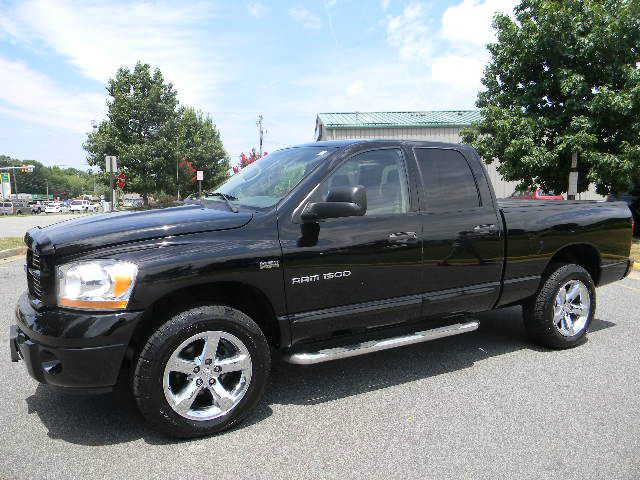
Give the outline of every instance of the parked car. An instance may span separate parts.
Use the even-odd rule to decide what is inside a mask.
[[[564,200],[563,196],[552,191],[546,191],[542,189],[538,188],[533,190],[522,190],[520,191],[516,190],[509,198],[513,199],[528,200]]]
[[[6,215],[20,215],[25,214],[30,212],[31,210],[27,202],[18,200],[14,200],[12,201],[6,201],[2,202],[0,213]]]
[[[3,215],[8,215],[13,214],[13,205],[9,202],[2,201],[1,203],[0,201],[0,214]]]
[[[33,201],[29,203],[29,206],[32,214],[39,214],[45,211],[46,205],[46,203],[41,201]]]
[[[46,215],[47,214],[52,213],[67,213],[70,209],[62,203],[58,202],[50,202],[46,205],[45,210]]]
[[[27,291],[19,299],[9,337],[12,361],[24,361],[28,373],[41,382],[74,391],[103,392],[114,387],[124,368],[131,370],[131,388],[143,416],[157,429],[180,438],[213,434],[238,424],[260,400],[270,372],[271,350],[292,364],[314,364],[473,331],[480,325],[476,313],[512,305],[522,305],[526,330],[542,346],[561,349],[582,344],[596,310],[595,288],[624,278],[630,272],[631,214],[624,202],[547,202],[497,201],[477,152],[464,145],[423,142],[350,140],[319,142],[277,151],[241,170],[195,205],[77,219],[27,231]]]
[[[97,206],[88,200],[74,200],[70,202],[69,211],[74,212],[93,212],[97,211]]]

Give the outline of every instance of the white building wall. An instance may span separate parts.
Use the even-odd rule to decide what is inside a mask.
[[[463,127],[428,127],[406,128],[341,128],[337,129],[327,128],[323,126],[322,135],[318,140],[333,140],[375,138],[383,139],[436,141],[457,143],[461,142],[460,132]],[[498,162],[496,161],[485,165],[497,198],[504,198],[510,196],[515,190],[517,182],[505,181],[497,171]],[[604,198],[596,193],[592,184],[588,191],[579,194],[578,198],[582,200],[600,200]]]

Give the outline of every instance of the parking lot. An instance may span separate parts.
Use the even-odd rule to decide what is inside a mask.
[[[44,227],[62,221],[78,217],[80,214],[66,213],[68,214],[49,214],[0,216],[0,237],[23,237],[27,229],[37,226]]]
[[[0,478],[75,478],[90,474],[111,478],[477,478],[637,479],[640,472],[640,384],[637,377],[640,370],[640,275],[635,271],[630,279],[598,289],[598,309],[587,344],[568,351],[545,351],[527,342],[516,307],[482,316],[479,331],[423,344],[305,368],[275,361],[271,383],[260,406],[242,426],[219,436],[191,441],[176,441],[158,435],[147,427],[125,389],[97,397],[69,396],[56,393],[30,379],[22,365],[9,362],[8,327],[13,322],[13,307],[25,285],[22,260],[0,263],[0,375],[3,379],[0,400],[4,408],[0,411]]]

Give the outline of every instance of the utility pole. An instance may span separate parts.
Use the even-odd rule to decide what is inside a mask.
[[[571,166],[571,170],[569,174],[569,178],[567,196],[567,200],[575,200],[576,198],[578,186],[578,172],[577,168],[578,156],[577,152],[573,152],[572,155]]]
[[[15,199],[18,200],[18,193],[17,184],[17,180],[16,175],[14,170],[13,174],[14,186],[14,191]]]
[[[264,133],[263,126],[263,116],[259,115],[256,125],[258,126],[259,132],[259,154],[260,158],[262,157],[263,147],[263,137]]]

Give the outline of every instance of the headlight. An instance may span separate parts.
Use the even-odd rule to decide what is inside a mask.
[[[57,297],[59,306],[73,308],[98,309],[122,309],[126,308],[132,291],[137,273],[137,266],[132,263],[113,260],[95,260],[70,263],[57,268]]]

